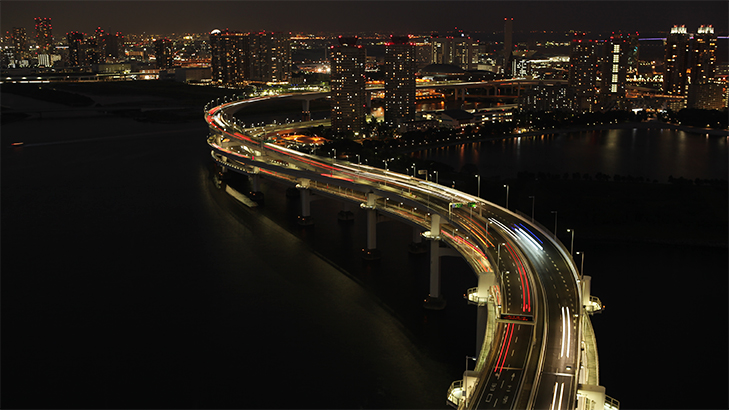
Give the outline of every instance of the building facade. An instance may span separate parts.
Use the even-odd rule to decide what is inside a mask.
[[[712,26],[704,26],[702,25],[694,36],[691,45],[688,103],[688,108],[714,109],[718,109],[722,108],[722,100],[721,95],[723,92],[724,84],[716,78],[716,57],[717,39]]]
[[[626,86],[628,65],[628,58],[630,51],[630,42],[628,37],[624,35],[618,34],[610,37],[603,45],[603,54],[601,74],[601,82],[599,90],[599,102],[602,110],[617,109],[625,109]]]
[[[88,64],[85,43],[85,37],[83,33],[77,32],[69,32],[66,36],[68,47],[68,64],[72,67],[84,66]]]
[[[213,82],[229,85],[241,85],[253,82],[260,83],[288,83],[291,79],[291,49],[290,34],[285,32],[268,32],[246,33],[227,31],[213,30],[210,34],[210,45],[212,74]]]
[[[392,126],[415,120],[415,97],[416,93],[415,72],[415,47],[408,37],[392,37],[386,45],[385,54],[385,77],[384,81],[385,95],[385,111],[384,115],[385,123]]]
[[[575,110],[576,103],[574,87],[560,83],[553,84],[546,82],[541,82],[522,93],[518,100],[520,110],[525,111],[571,111]]]
[[[26,31],[25,27],[13,27],[12,32],[13,56],[16,61],[27,59],[29,56],[29,50]]]
[[[160,38],[154,40],[155,57],[156,61],[157,67],[161,69],[165,69],[172,68],[173,64],[173,52],[172,41],[167,38]]]
[[[585,38],[585,33],[575,33],[570,45],[570,54],[568,84],[574,91],[575,103],[575,108],[580,111],[593,111],[596,105],[597,89],[597,67],[598,67],[594,41]]]
[[[288,83],[291,79],[291,50],[290,33],[284,32],[267,32],[250,33],[246,36],[247,46],[242,47],[247,51],[247,55],[244,59],[247,67],[244,71],[244,78],[249,81],[269,83]]]
[[[671,30],[666,40],[665,47],[665,59],[663,83],[663,89],[664,93],[670,95],[685,96],[687,92],[687,71],[689,64],[689,44],[690,36],[685,26],[674,26]]]
[[[215,29],[210,34],[210,41],[212,80],[215,83],[223,85],[239,85],[244,83],[247,74],[246,70],[248,66],[248,42],[247,35],[241,32],[223,31]]]
[[[478,67],[478,61],[479,43],[463,32],[457,32],[455,36],[439,37],[433,37],[431,40],[431,62],[435,64],[450,64],[458,66],[465,70],[476,70]]]
[[[330,82],[331,94],[331,128],[335,135],[348,135],[356,136],[360,134],[365,124],[366,106],[365,75],[366,51],[361,45],[357,45],[357,37],[346,38],[339,36],[339,47],[332,47],[330,51],[331,78]]]
[[[52,31],[51,18],[41,18],[39,17],[34,19],[35,23],[37,50],[37,55],[45,54],[47,55],[52,53],[53,49],[53,40]]]

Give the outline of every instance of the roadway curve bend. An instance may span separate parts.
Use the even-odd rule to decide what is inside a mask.
[[[580,278],[573,260],[563,244],[544,228],[517,214],[490,202],[439,184],[378,168],[309,154],[271,143],[267,137],[277,132],[318,125],[326,121],[289,124],[273,124],[245,129],[232,115],[245,105],[283,96],[208,104],[203,112],[210,131],[207,141],[214,161],[232,171],[285,181],[293,186],[348,201],[423,228],[426,237],[445,242],[462,255],[479,277],[479,287],[474,300],[481,305],[488,305],[494,320],[479,355],[473,385],[468,387],[466,400],[462,394],[456,402],[459,408],[534,408],[556,410],[575,408],[581,352],[583,306]]]

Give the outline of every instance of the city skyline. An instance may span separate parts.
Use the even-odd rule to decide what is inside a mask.
[[[729,28],[729,4],[719,1],[686,2],[628,1],[528,1],[524,2],[480,1],[448,2],[445,8],[441,2],[429,1],[364,2],[358,1],[277,1],[267,2],[233,1],[206,2],[196,1],[169,2],[157,1],[107,1],[99,2],[77,1],[3,1],[0,7],[0,22],[4,33],[16,26],[31,31],[35,17],[50,17],[53,21],[53,33],[56,38],[73,31],[92,33],[99,26],[110,32],[163,34],[176,33],[204,33],[217,28],[242,31],[349,32],[381,31],[403,34],[411,32],[444,32],[457,27],[468,32],[504,32],[503,18],[514,18],[513,31],[580,31],[603,32],[617,31],[630,32],[668,32],[673,25],[685,25],[691,32],[701,25],[713,25],[718,33],[726,33]],[[378,6],[387,7],[388,10],[378,10]]]

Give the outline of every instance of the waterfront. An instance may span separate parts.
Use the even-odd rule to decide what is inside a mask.
[[[598,173],[638,177],[663,183],[668,182],[668,177],[693,179],[726,179],[729,168],[726,135],[711,135],[699,132],[693,133],[665,128],[632,128],[619,125],[615,129],[535,132],[534,135],[508,137],[501,139],[419,150],[413,155],[421,159],[442,162],[459,171],[465,164],[474,164],[486,175],[497,175],[503,178],[515,178],[518,172],[548,172],[561,175],[566,173],[571,177],[573,173],[594,175]]]
[[[82,120],[27,121],[3,125],[3,287],[4,407],[60,407],[305,408],[444,408],[446,387],[461,376],[464,357],[475,352],[475,310],[460,297],[476,280],[460,258],[445,258],[443,287],[449,306],[442,312],[424,311],[419,304],[427,291],[427,256],[407,254],[412,229],[393,221],[379,224],[378,244],[385,251],[381,263],[364,264],[358,255],[365,242],[364,216],[355,205],[352,225],[335,221],[342,204],[326,200],[312,202],[313,228],[297,226],[298,202],[285,199],[285,187],[264,182],[265,205],[249,210],[213,186],[204,124],[141,124],[128,119],[104,118]],[[725,325],[726,321],[726,249],[585,241],[579,234],[576,243],[586,254],[585,272],[593,277],[593,291],[608,307],[603,314],[593,317],[601,361],[601,384],[627,408],[721,408],[726,379],[685,381],[686,389],[709,389],[698,403],[690,397],[656,397],[644,391],[661,391],[676,365],[654,358],[655,351],[677,355],[696,345],[695,332],[701,328],[708,335],[700,350],[690,350],[693,363],[726,363]],[[22,137],[26,146],[8,149],[7,142]]]

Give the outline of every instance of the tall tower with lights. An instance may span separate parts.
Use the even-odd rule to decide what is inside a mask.
[[[245,59],[248,61],[248,66],[244,77],[249,80],[271,83],[284,83],[290,81],[291,73],[291,52],[290,33],[286,32],[264,32],[250,33],[247,37],[247,55]]]
[[[160,38],[155,40],[154,41],[155,57],[156,59],[157,67],[161,69],[167,69],[173,67],[173,52],[172,41],[168,38]]]
[[[67,33],[66,37],[68,46],[69,65],[73,67],[83,66],[87,64],[85,45],[85,34],[76,31],[74,32]]]
[[[26,59],[28,56],[28,44],[26,31],[25,27],[12,27],[12,42],[14,49],[13,55],[15,61]]]
[[[505,18],[504,25],[504,47],[502,51],[503,59],[504,63],[503,65],[505,74],[510,74],[512,62],[512,52],[513,46],[512,42],[513,28],[513,18]]]
[[[601,84],[599,92],[601,106],[603,110],[616,108],[621,109],[625,109],[625,99],[628,62],[628,58],[630,50],[630,42],[627,36],[620,34],[614,35],[607,40],[603,46],[603,57],[601,75]]]
[[[690,36],[685,26],[674,26],[666,40],[665,47],[665,65],[663,83],[663,92],[670,95],[682,96],[686,95],[687,82],[687,70],[689,62],[689,44]]]
[[[415,47],[407,36],[399,37],[391,36],[390,41],[386,44],[385,55],[385,123],[389,125],[396,125],[400,122],[412,121],[415,117]]]
[[[575,106],[578,111],[591,111],[595,108],[597,87],[597,61],[595,49],[595,42],[592,40],[585,39],[585,33],[575,33],[570,46],[570,55],[568,85],[574,92],[576,102]]]
[[[212,80],[216,83],[226,85],[234,85],[242,83],[246,75],[248,48],[247,35],[239,32],[225,31],[214,29],[210,34],[211,65],[212,69]]]
[[[707,26],[701,25],[694,36],[690,48],[690,67],[689,80],[688,103],[688,108],[711,109],[721,109],[723,104],[722,100],[724,88],[723,84],[717,81],[715,77],[716,71],[716,58],[717,38],[712,25]]]
[[[365,124],[366,104],[365,84],[366,80],[365,73],[366,51],[361,45],[357,45],[358,37],[343,37],[339,36],[339,47],[332,46],[330,51],[331,79],[330,83],[331,93],[331,126],[334,133],[338,135],[347,135],[358,136]]]
[[[45,54],[51,54],[53,40],[52,31],[51,18],[44,18],[38,17],[35,18],[36,42],[38,47],[37,52],[38,55]]]

